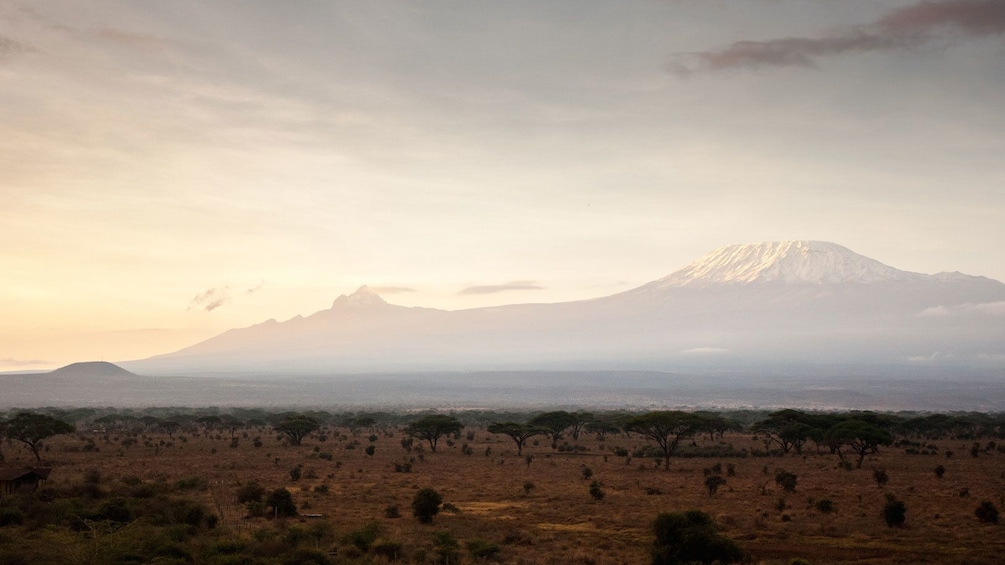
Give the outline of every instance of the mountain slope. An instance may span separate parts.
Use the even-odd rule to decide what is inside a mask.
[[[110,377],[133,377],[137,375],[118,366],[112,363],[101,361],[93,362],[79,362],[70,364],[47,373],[45,375],[56,377],[79,378]]]
[[[682,269],[650,284],[660,287],[703,286],[722,284],[780,283],[795,284],[818,284],[905,282],[922,280],[927,276],[899,270],[853,252],[845,247],[833,243],[814,241],[785,241],[727,246],[713,251]]]
[[[747,370],[805,363],[904,365],[935,361],[952,366],[1000,369],[1005,363],[1005,314],[1005,285],[995,280],[953,273],[928,275],[897,270],[830,242],[791,241],[726,246],[663,278],[626,292],[590,300],[552,304],[528,304],[454,311],[392,306],[364,286],[352,295],[339,297],[329,309],[283,322],[272,321],[231,331],[183,350],[126,365],[147,374],[181,374],[218,371],[323,372],[532,369],[661,369],[731,367]]]

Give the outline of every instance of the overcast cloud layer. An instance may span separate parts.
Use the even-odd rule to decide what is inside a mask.
[[[0,243],[0,370],[91,359],[128,359],[173,350],[233,327],[314,312],[361,285],[396,290],[391,302],[454,309],[524,301],[558,301],[612,294],[663,276],[710,250],[729,243],[797,239],[833,241],[901,269],[922,272],[956,270],[1005,280],[1005,46],[1003,2],[986,0],[909,1],[813,0],[444,3],[434,2],[23,2],[0,0]]]

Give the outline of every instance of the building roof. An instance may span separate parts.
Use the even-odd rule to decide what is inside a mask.
[[[52,470],[51,468],[5,468],[0,470],[0,481],[12,481],[30,475],[34,475],[43,480],[47,479]]]

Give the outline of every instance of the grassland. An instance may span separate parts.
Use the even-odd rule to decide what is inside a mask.
[[[434,540],[440,531],[459,543],[456,563],[477,562],[465,545],[473,540],[497,545],[496,562],[519,564],[617,564],[650,562],[651,522],[661,512],[700,509],[712,515],[725,535],[739,542],[753,563],[786,564],[799,557],[813,564],[836,563],[1001,563],[1005,548],[1002,526],[980,523],[973,511],[983,499],[1005,508],[1005,453],[984,441],[973,457],[973,440],[931,440],[882,448],[858,469],[841,466],[838,458],[809,444],[802,455],[762,456],[765,445],[748,432],[726,434],[721,440],[698,437],[683,452],[711,456],[673,458],[669,470],[657,468],[661,459],[639,456],[649,442],[636,435],[581,436],[559,452],[540,436],[518,456],[512,440],[470,425],[434,452],[416,442],[410,451],[402,445],[403,433],[395,428],[354,433],[329,425],[293,447],[267,426],[225,430],[196,429],[169,434],[95,429],[52,438],[43,455],[53,474],[41,492],[0,499],[0,508],[22,505],[30,509],[21,522],[0,527],[0,561],[11,563],[86,563],[129,562],[123,547],[162,535],[175,549],[152,560],[161,563],[315,562],[378,563],[392,559],[353,541],[362,531],[391,548],[400,562],[435,562],[450,551]],[[240,488],[252,480],[270,490],[288,488],[302,514],[320,516],[277,519],[249,517],[247,505],[237,501]],[[148,529],[143,506],[200,503],[206,516],[173,534]],[[411,517],[411,498],[424,486],[436,489],[446,504],[430,525]],[[122,500],[134,510],[120,521],[66,517],[75,511],[82,516],[110,500]],[[889,528],[880,515],[888,492],[907,505],[905,526]],[[6,466],[35,464],[30,452],[10,443],[5,447]],[[780,468],[798,476],[795,492],[785,492],[773,479]],[[53,514],[52,505],[77,503],[56,520],[33,519],[31,511]],[[703,484],[708,473],[720,473],[727,482],[712,497]],[[879,487],[872,470],[884,468],[890,481]],[[588,491],[596,480],[604,496],[597,501]],[[402,516],[390,518],[388,508],[396,506]],[[137,553],[138,562],[151,562],[149,554]],[[942,479],[933,471],[940,464],[946,469]]]

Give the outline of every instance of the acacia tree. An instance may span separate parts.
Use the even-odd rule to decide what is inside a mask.
[[[75,432],[75,427],[66,422],[46,415],[27,412],[22,412],[3,424],[3,431],[5,436],[10,439],[20,441],[30,448],[37,461],[41,461],[39,450],[42,445],[42,441],[52,436]]]
[[[711,412],[696,412],[695,414],[702,418],[701,431],[709,434],[709,439],[714,441],[717,434],[720,440],[726,431],[741,431],[743,427],[740,422],[734,419],[725,417],[720,414]]]
[[[755,423],[751,428],[753,432],[767,438],[766,446],[775,442],[781,449],[783,454],[795,449],[796,453],[801,453],[803,444],[810,438],[814,430],[813,426],[809,424],[810,416],[800,411],[789,409],[772,412],[766,419]]]
[[[663,452],[665,460],[665,469],[669,471],[670,458],[682,439],[694,436],[700,430],[701,418],[693,414],[680,411],[655,411],[627,420],[624,425],[624,430],[634,432],[654,440],[660,447]]]
[[[580,434],[590,422],[595,420],[594,413],[582,411],[579,411],[572,413],[574,420],[570,427],[573,440],[578,440]]]
[[[889,445],[893,442],[893,438],[889,431],[878,426],[856,419],[851,419],[840,423],[831,428],[826,434],[826,440],[836,448],[836,452],[843,462],[844,456],[841,450],[841,446],[847,445],[852,451],[858,455],[857,468],[861,468],[865,455],[877,453],[880,445]]]
[[[444,435],[456,433],[463,429],[463,424],[458,420],[452,416],[440,414],[434,414],[425,416],[405,427],[404,432],[411,436],[426,440],[429,444],[432,451],[435,452],[438,440]]]
[[[593,419],[585,424],[584,430],[589,433],[597,434],[598,439],[603,440],[607,434],[617,433],[621,431],[620,427],[609,421],[601,419]]]
[[[486,428],[488,432],[498,434],[503,434],[512,438],[518,447],[518,455],[522,455],[522,449],[528,439],[534,436],[548,433],[548,429],[543,427],[524,423],[507,422],[501,423],[493,423]]]
[[[321,428],[319,421],[308,416],[297,414],[288,416],[278,424],[274,425],[274,429],[278,432],[286,436],[292,445],[300,445],[304,437]]]
[[[528,422],[532,425],[542,427],[546,429],[545,435],[551,439],[552,448],[556,447],[563,431],[575,425],[579,419],[579,417],[566,411],[552,411],[540,414],[536,416]]]

